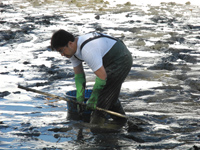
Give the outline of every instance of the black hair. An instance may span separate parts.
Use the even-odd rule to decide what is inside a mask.
[[[75,37],[70,33],[62,29],[61,29],[57,31],[52,35],[51,42],[51,49],[54,50],[55,50],[61,47],[67,46],[69,41],[72,41],[72,43],[75,39]]]

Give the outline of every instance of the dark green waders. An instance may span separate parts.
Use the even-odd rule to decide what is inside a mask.
[[[118,98],[120,93],[122,83],[123,83],[129,72],[131,68],[133,60],[130,52],[124,44],[124,43],[119,40],[115,44],[103,58],[103,64],[107,74],[107,82],[105,86],[101,92],[98,100],[97,107],[98,107],[110,110],[124,114],[126,114],[125,113]],[[106,115],[108,115],[105,113],[97,110],[92,113],[90,122],[94,124],[100,124],[104,123]],[[126,121],[126,119],[114,116],[110,116],[119,123],[123,123],[123,125]]]

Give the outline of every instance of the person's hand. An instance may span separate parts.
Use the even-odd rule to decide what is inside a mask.
[[[87,107],[86,108],[91,110],[95,110],[96,108],[97,103],[98,99],[99,98],[92,97],[87,101],[86,105],[87,103]]]
[[[77,102],[83,103],[85,98],[85,85],[86,83],[85,74],[83,73],[79,74],[75,74],[75,78],[76,90],[77,88],[76,93],[76,98]],[[84,111],[84,107],[81,106],[83,105],[79,105],[78,103],[77,108],[78,113],[82,113]]]
[[[77,110],[80,116],[81,114],[82,116],[82,114],[86,109],[87,108],[83,105],[77,104]]]
[[[106,80],[103,80],[98,77],[97,76],[95,82],[92,93],[89,99],[86,104],[87,104],[87,109],[95,110],[96,108],[96,107],[100,93],[106,84]]]
[[[83,112],[85,109],[83,106],[84,105],[78,104],[77,105],[77,110],[79,114]],[[80,96],[76,98],[77,102],[82,103],[84,102],[84,95],[80,95]]]

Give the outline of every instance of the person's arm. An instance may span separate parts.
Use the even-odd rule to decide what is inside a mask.
[[[79,74],[84,73],[83,66],[81,62],[78,66],[73,68],[74,69],[74,73],[77,74]]]
[[[93,109],[96,109],[96,107],[99,95],[100,95],[100,93],[106,84],[107,78],[107,74],[105,70],[104,66],[100,67],[97,71],[93,72],[97,75],[95,82],[92,93],[88,101],[87,102],[87,108],[95,110]]]
[[[97,75],[96,76],[103,80],[106,80],[107,76],[107,74],[105,70],[104,66],[100,67],[97,71],[93,72]]]
[[[82,63],[76,67],[72,68],[74,69],[75,76],[76,92],[76,98],[78,102],[83,102],[85,98],[85,91],[86,81],[85,74],[83,68]],[[79,113],[80,113],[84,110],[83,109],[82,107],[78,105],[78,107],[77,108]]]

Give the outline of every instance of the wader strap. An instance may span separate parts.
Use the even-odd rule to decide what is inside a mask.
[[[101,38],[102,37],[106,37],[116,41],[118,40],[114,38],[106,35],[104,35],[100,33],[97,33],[100,35],[96,36],[95,36],[86,40],[81,44],[80,49],[81,51],[82,49],[85,45],[86,44],[91,41],[95,39]]]
[[[106,35],[100,34],[102,33],[96,33],[100,35],[96,36],[95,36],[86,40],[82,43],[80,47],[80,51],[82,51],[82,48],[89,42],[96,39],[103,37],[109,38],[113,40],[117,41],[117,39]],[[85,61],[80,59],[75,55],[74,55],[75,57],[76,58],[81,61]]]
[[[84,60],[79,59],[74,53],[74,57],[80,61],[82,61],[83,63]]]

